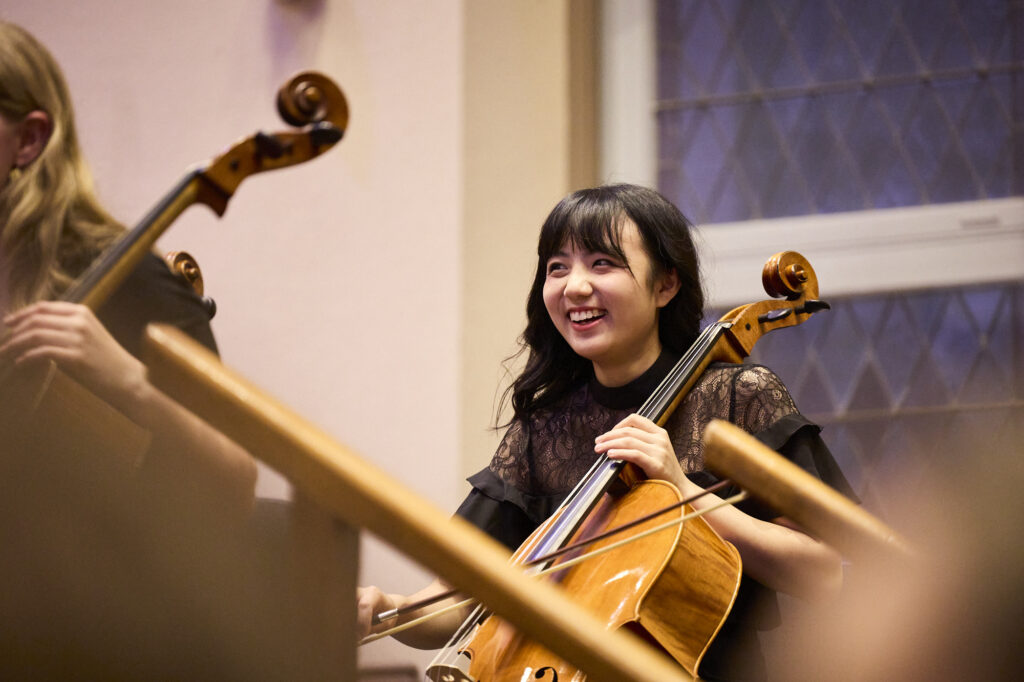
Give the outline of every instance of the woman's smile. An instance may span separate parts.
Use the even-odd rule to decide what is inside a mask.
[[[578,329],[589,328],[593,326],[607,314],[605,310],[593,308],[575,309],[569,311],[568,316],[574,327]]]

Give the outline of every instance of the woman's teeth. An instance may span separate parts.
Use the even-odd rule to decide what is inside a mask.
[[[584,311],[571,311],[569,314],[569,319],[573,322],[583,322],[602,317],[605,315],[605,311],[596,310],[588,310]]]

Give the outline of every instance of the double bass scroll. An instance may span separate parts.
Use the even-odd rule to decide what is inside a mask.
[[[61,299],[84,304],[95,310],[117,287],[152,247],[156,240],[185,209],[196,203],[205,204],[219,216],[224,214],[228,203],[243,180],[251,175],[296,165],[320,156],[341,140],[348,125],[349,113],[347,102],[341,90],[327,77],[315,72],[303,72],[290,79],[277,93],[277,106],[280,114],[288,123],[303,127],[299,130],[274,133],[258,132],[237,142],[219,156],[190,170],[171,191],[166,194],[136,226],[105,253],[67,290]]]
[[[272,133],[259,132],[235,143],[226,152],[192,169],[138,223],[95,260],[85,272],[66,290],[59,300],[83,304],[96,311],[150,251],[159,237],[187,207],[200,202],[221,216],[240,183],[249,175],[294,165],[316,158],[334,146],[342,137],[348,125],[349,111],[345,96],[334,82],[317,72],[304,72],[293,77],[279,89],[275,99],[282,119],[301,130]],[[59,451],[69,443],[86,449],[114,453],[113,459],[136,463],[148,447],[149,435],[143,429],[59,369],[53,362],[41,367],[17,368],[0,365],[0,439],[24,441],[36,449]]]

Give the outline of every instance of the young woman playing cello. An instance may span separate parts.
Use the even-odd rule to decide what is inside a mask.
[[[801,416],[780,379],[767,368],[755,365],[711,365],[663,428],[634,413],[697,337],[703,312],[703,297],[689,224],[679,210],[655,191],[628,184],[577,191],[560,201],[540,230],[537,271],[527,302],[528,324],[521,338],[528,353],[526,367],[509,389],[514,416],[489,466],[469,479],[473,489],[456,512],[514,550],[548,517],[600,454],[637,465],[649,478],[670,481],[688,498],[717,480],[703,468],[702,429],[713,418],[727,419],[745,429],[830,485],[849,492],[849,487],[818,434],[819,428]],[[763,679],[766,672],[755,631],[772,627],[778,616],[773,590],[815,599],[836,593],[841,583],[840,556],[764,507],[751,501],[711,512],[706,518],[713,528],[741,552],[744,574],[737,603],[700,667],[705,679]],[[366,632],[374,614],[408,604],[446,589],[438,582],[412,596],[386,594],[373,586],[359,591],[360,623]],[[398,635],[400,640],[423,649],[442,646],[461,617],[451,614]],[[720,501],[709,494],[692,503],[699,510]]]

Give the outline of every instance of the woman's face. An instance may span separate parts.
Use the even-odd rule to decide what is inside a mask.
[[[622,385],[633,379],[651,366],[662,349],[658,335],[658,310],[670,301],[680,286],[674,271],[651,280],[652,264],[645,250],[637,227],[630,221],[623,221],[620,243],[627,262],[610,253],[582,251],[568,242],[548,260],[543,291],[545,306],[555,326],[576,353],[593,362],[597,379],[606,386]]]

